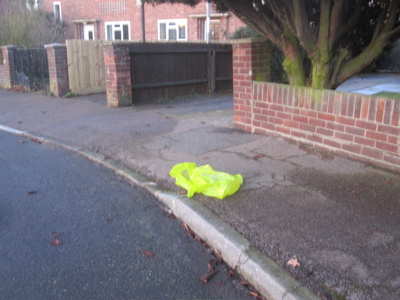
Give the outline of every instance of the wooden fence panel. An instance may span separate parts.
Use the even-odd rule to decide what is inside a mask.
[[[230,44],[202,44],[180,43],[151,43],[149,44],[135,44],[130,46],[132,89],[132,94],[133,102],[139,102],[161,98],[166,98],[191,94],[196,93],[202,93],[226,90],[232,90],[232,49]]]
[[[69,82],[71,91],[80,94],[86,94],[104,92],[106,91],[105,78],[104,56],[103,47],[105,41],[101,40],[93,40],[89,41],[85,40],[66,40],[67,49]]]

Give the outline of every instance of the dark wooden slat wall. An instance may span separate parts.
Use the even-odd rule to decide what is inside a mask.
[[[132,89],[132,93],[133,103],[142,102],[148,100],[152,100],[201,93],[224,91],[232,91],[232,48],[230,44],[205,44],[161,43],[153,44],[134,44],[130,46]]]

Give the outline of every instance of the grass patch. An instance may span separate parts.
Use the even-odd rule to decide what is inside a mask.
[[[66,98],[70,98],[78,96],[78,94],[73,92],[69,92],[65,94],[64,97]]]
[[[373,95],[374,96],[387,98],[392,99],[400,100],[400,93],[391,92],[387,92],[383,91]]]

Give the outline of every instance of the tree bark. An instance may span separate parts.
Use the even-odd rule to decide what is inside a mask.
[[[283,63],[283,67],[288,76],[289,84],[301,86],[306,86],[307,80],[303,63],[303,58],[301,52],[301,48],[298,42],[294,36],[292,36],[285,46],[281,47],[285,57]]]

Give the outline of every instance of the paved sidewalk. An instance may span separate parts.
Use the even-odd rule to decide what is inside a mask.
[[[370,74],[365,74],[353,77],[348,80],[339,86],[337,90],[362,94],[368,95],[372,95],[376,94],[380,92],[385,92],[400,93],[400,74],[388,73],[372,73]]]
[[[107,108],[105,94],[100,94],[64,99],[59,99],[31,93],[18,93],[0,90],[0,119],[1,129],[38,138],[50,142],[58,142],[115,169],[125,177],[132,178],[156,194],[180,218],[225,256],[225,260],[235,267],[259,290],[269,299],[312,299],[311,291],[321,299],[400,299],[400,176],[366,164],[334,156],[330,153],[314,149],[278,138],[240,132],[232,127],[232,98],[231,94],[209,95],[124,108]],[[183,162],[194,162],[198,165],[209,164],[216,170],[244,176],[244,183],[236,195],[220,200],[198,195],[191,199],[186,198],[168,174],[173,165]],[[289,259],[297,259],[301,266],[295,267],[288,265]],[[140,177],[129,169],[136,170]]]

